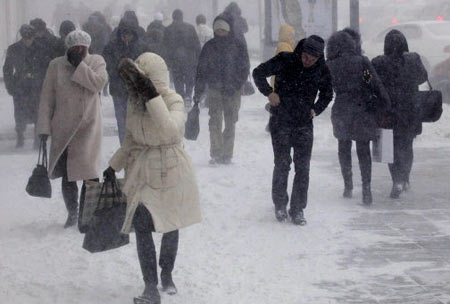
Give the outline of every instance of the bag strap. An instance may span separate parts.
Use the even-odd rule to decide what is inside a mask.
[[[433,89],[431,84],[427,76],[427,82],[429,86],[429,91],[432,91]]]
[[[47,146],[45,142],[41,139],[40,144],[38,158],[38,165],[41,165],[45,167],[46,168],[48,168],[47,148]]]

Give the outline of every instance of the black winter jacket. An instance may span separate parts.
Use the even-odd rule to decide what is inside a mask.
[[[378,76],[367,57],[357,55],[357,48],[355,43],[351,36],[344,32],[340,31],[333,34],[329,40],[327,46],[327,64],[330,70],[332,77],[333,88],[336,94],[331,116],[333,127],[334,136],[340,140],[350,140],[363,141],[374,140],[376,137],[377,124],[375,116],[376,111],[388,110],[390,107],[390,100]],[[363,70],[369,70],[371,75],[371,82],[370,87],[364,83]],[[377,104],[369,105],[369,97],[372,92],[378,97],[376,100]]]
[[[395,115],[394,130],[394,135],[412,137],[422,133],[422,124],[417,115],[415,104],[415,100],[419,85],[425,82],[428,77],[427,71],[424,67],[419,55],[416,53],[408,53],[408,47],[406,39],[399,31],[392,30],[386,37],[385,42],[385,55],[379,56],[373,59],[372,63],[387,91],[390,97],[392,105],[392,109]]]
[[[284,52],[280,53],[268,61],[259,65],[253,72],[253,77],[256,85],[261,93],[266,96],[270,95],[273,92],[277,93],[280,97],[281,102],[279,106],[270,109],[274,123],[277,125],[289,127],[301,127],[311,123],[310,111],[314,110],[316,115],[320,115],[326,108],[333,98],[333,92],[330,72],[322,56],[311,68],[305,68],[302,63],[301,56],[304,40],[301,40],[293,53]],[[267,77],[275,76],[275,82],[274,89],[268,84]],[[319,96],[317,102],[315,102],[318,92]]]
[[[250,66],[248,54],[246,47],[237,39],[231,30],[229,35],[225,37],[216,36],[205,44],[201,52],[197,71],[195,89],[195,96],[199,98],[203,95],[206,86],[222,92],[224,94],[230,96],[241,89],[248,77]],[[222,19],[228,22],[226,23],[232,24],[232,21],[226,15],[220,15],[214,20]]]
[[[128,96],[128,92],[126,87],[119,75],[118,66],[121,58],[124,57],[135,60],[142,54],[148,51],[146,44],[139,38],[138,31],[138,25],[133,19],[125,19],[123,18],[118,26],[116,36],[112,38],[108,44],[105,47],[103,51],[103,56],[106,61],[110,84],[110,92],[112,96]],[[121,39],[122,30],[131,30],[134,34],[133,40],[127,44]]]

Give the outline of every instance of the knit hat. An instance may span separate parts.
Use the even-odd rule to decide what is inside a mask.
[[[312,35],[306,39],[303,45],[303,52],[318,58],[322,57],[324,54],[324,48],[325,44],[323,39],[320,37],[316,35]]]
[[[32,38],[35,34],[36,32],[34,27],[30,25],[25,24],[21,26],[20,30],[20,34],[22,38],[28,39]]]
[[[37,31],[43,31],[47,29],[47,27],[46,22],[39,18],[36,18],[30,21],[30,25],[34,27],[36,30]]]
[[[77,46],[84,46],[88,48],[90,47],[91,42],[91,38],[89,34],[81,30],[75,30],[68,34],[68,35],[65,40],[66,47],[69,49],[72,47]]]
[[[222,19],[218,19],[214,22],[213,27],[214,32],[215,32],[220,29],[224,30],[228,32],[232,31],[231,30],[230,24],[226,21]]]

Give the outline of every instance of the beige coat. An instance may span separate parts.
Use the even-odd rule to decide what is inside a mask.
[[[141,202],[149,211],[153,219],[155,230],[163,233],[173,231],[200,222],[201,216],[198,188],[190,158],[183,148],[183,143],[185,116],[183,98],[168,88],[168,73],[166,65],[162,58],[152,53],[145,53],[136,60],[136,64],[141,71],[152,80],[160,95],[146,103],[145,107],[137,100],[137,96],[130,94],[127,111],[126,134],[122,147],[115,153],[109,163],[111,167],[117,171],[126,168],[125,184],[122,190],[127,195],[127,212],[125,222],[122,230],[125,234],[130,232],[135,211]]]
[[[101,169],[101,156],[102,124],[99,94],[107,82],[106,64],[102,57],[97,55],[89,55],[75,68],[68,62],[66,56],[54,59],[49,66],[41,93],[37,129],[37,134],[46,134],[51,136],[51,142],[49,162],[49,177],[53,179],[61,176],[61,172],[56,172],[55,167],[63,152],[68,148],[67,171],[69,181],[86,180],[100,177]]]

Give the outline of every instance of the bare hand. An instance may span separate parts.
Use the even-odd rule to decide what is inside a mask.
[[[280,103],[280,98],[278,94],[274,92],[272,92],[268,97],[270,105],[273,107],[275,107],[279,105]]]

